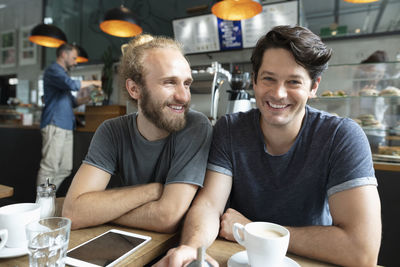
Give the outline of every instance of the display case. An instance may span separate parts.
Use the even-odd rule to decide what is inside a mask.
[[[375,162],[389,162],[400,163],[400,62],[390,62],[388,63],[366,64],[340,65],[335,65],[329,66],[328,70],[324,73],[318,90],[317,97],[309,100],[308,104],[313,107],[343,117],[349,117],[356,121],[363,129],[369,141]]]

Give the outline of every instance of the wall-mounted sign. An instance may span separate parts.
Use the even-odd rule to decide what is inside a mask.
[[[199,53],[230,50],[254,47],[258,39],[269,31],[273,27],[279,25],[296,25],[298,22],[298,1],[286,2],[264,5],[262,13],[250,19],[239,21],[228,21],[220,19],[212,14],[192,17],[188,18],[173,20],[173,27],[175,39],[181,42],[184,46],[184,50],[185,54]]]
[[[16,65],[16,31],[14,30],[8,30],[10,31],[5,31],[0,33],[0,67],[15,67]]]
[[[255,47],[256,44],[259,38],[264,35],[272,28],[279,25],[296,25],[298,22],[298,6],[297,1],[293,2],[288,2],[276,4],[267,5],[263,6],[263,11],[259,14],[253,18],[241,21],[242,25],[243,33],[243,47],[246,48]]]
[[[240,21],[231,21],[220,19],[218,17],[218,26],[219,38],[220,46],[221,50],[227,50],[238,49],[242,48],[242,32],[241,25]]]
[[[36,64],[37,58],[37,45],[32,42],[30,42],[28,38],[29,38],[31,30],[34,26],[30,26],[26,27],[21,27],[19,31],[19,65],[25,65]]]
[[[217,21],[214,15],[204,15],[185,19],[173,20],[173,28],[176,39],[182,43],[184,47],[183,48],[185,54],[205,52],[214,51],[219,51],[220,49],[218,38],[218,32]]]

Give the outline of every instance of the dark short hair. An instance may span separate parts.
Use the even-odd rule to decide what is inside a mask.
[[[72,44],[65,43],[61,45],[57,48],[56,52],[56,56],[57,58],[61,56],[63,52],[69,52],[73,50],[79,51],[77,47]]]
[[[306,28],[299,26],[292,26],[287,25],[283,26],[277,26],[273,28],[264,36],[259,39],[252,53],[251,60],[253,71],[254,82],[256,83],[259,69],[261,66],[264,53],[267,49],[274,48],[282,48],[287,50],[292,53],[297,63],[305,68],[310,76],[314,84],[317,78],[321,76],[323,71],[328,68],[328,62],[332,53],[332,49],[330,49],[321,41],[320,37],[316,35]]]

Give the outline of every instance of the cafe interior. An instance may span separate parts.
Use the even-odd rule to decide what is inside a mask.
[[[43,74],[46,67],[56,60],[56,47],[65,42],[76,45],[79,49],[78,64],[68,73],[75,80],[102,80],[103,94],[99,97],[93,97],[89,103],[75,108],[76,127],[74,131],[73,170],[57,191],[57,208],[61,205],[74,176],[86,154],[95,130],[104,120],[137,111],[124,89],[119,86],[117,72],[123,45],[141,33],[173,37],[183,44],[183,49],[192,69],[191,108],[205,114],[213,124],[224,114],[256,108],[252,86],[250,56],[258,38],[276,25],[297,24],[306,27],[321,37],[323,42],[334,51],[328,69],[324,72],[316,98],[310,99],[308,105],[340,116],[354,119],[361,125],[370,143],[382,209],[382,239],[378,262],[379,266],[400,266],[400,261],[397,256],[400,219],[399,209],[400,195],[397,191],[400,181],[400,2],[396,0],[296,0],[280,1],[270,0],[252,1],[259,6],[245,14],[229,17],[234,12],[226,12],[216,5],[228,1],[203,0],[22,0],[0,0],[0,187],[0,206],[16,203],[35,202],[37,196],[36,181],[41,155],[42,142],[39,125],[43,106]],[[121,229],[153,237],[151,241],[123,261],[117,266],[142,266],[150,264],[179,242],[179,234],[162,234],[120,227]],[[228,259],[243,247],[218,239],[207,251],[223,266],[227,266]],[[98,227],[71,232],[70,247],[75,246],[116,226],[103,225]],[[27,256],[0,256],[0,266],[27,266]],[[302,266],[334,266],[329,264],[287,254]],[[387,56],[384,62],[361,63],[377,50],[385,51]],[[364,94],[362,81],[374,81],[376,93]],[[109,186],[118,186],[118,177],[113,177]],[[393,93],[385,94],[379,92],[390,87]],[[369,73],[360,78],[361,71]]]

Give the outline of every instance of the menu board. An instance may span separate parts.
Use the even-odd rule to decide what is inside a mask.
[[[217,20],[214,15],[210,14],[183,19],[173,20],[173,26],[174,34],[176,39],[183,44],[183,49],[185,54],[206,52],[213,51],[218,51],[220,50],[218,33]]]
[[[259,14],[253,18],[241,21],[242,25],[243,33],[243,48],[255,47],[256,44],[259,38],[267,33],[271,29],[276,26],[281,25],[296,25],[298,21],[298,14],[297,1],[293,2],[288,2],[263,6],[263,11]]]
[[[286,2],[264,5],[262,13],[250,19],[238,21],[233,21],[223,20],[218,18],[212,14],[192,17],[188,18],[173,20],[173,27],[175,39],[181,42],[184,46],[184,54],[211,52],[254,47],[258,39],[269,31],[273,27],[279,25],[294,25],[298,23],[298,1]]]

